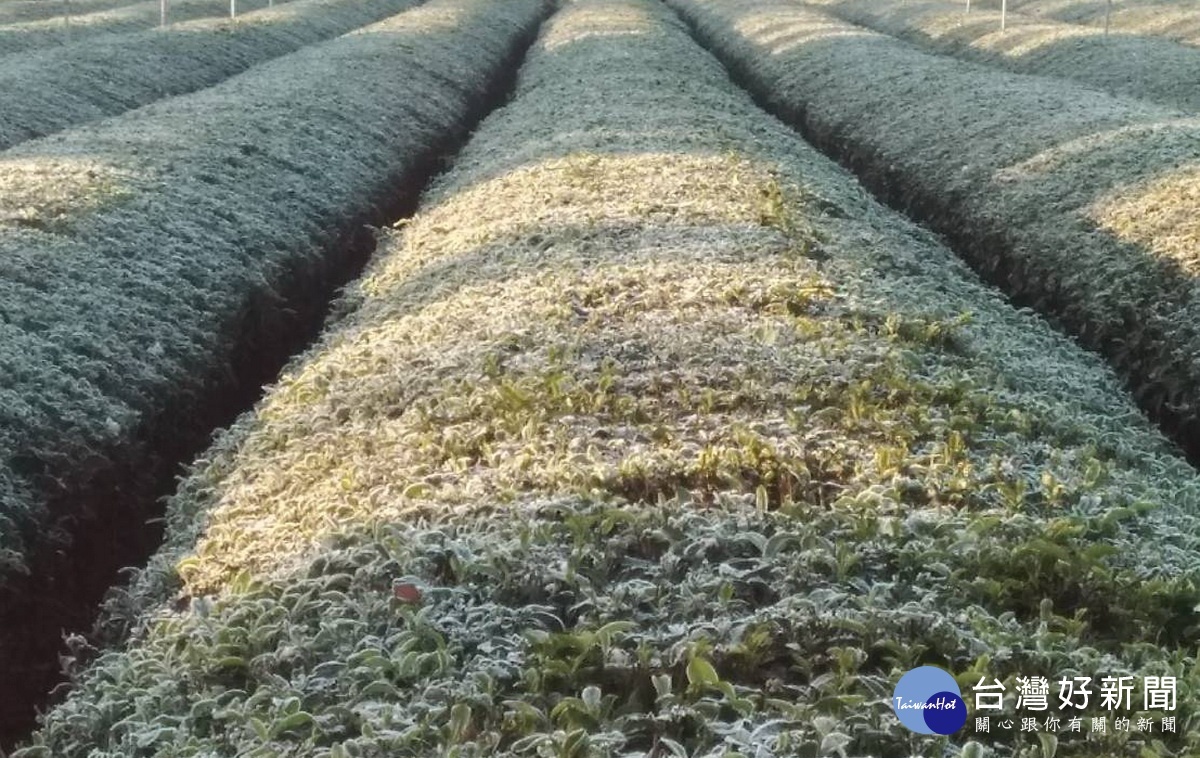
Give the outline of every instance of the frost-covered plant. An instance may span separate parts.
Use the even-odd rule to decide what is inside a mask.
[[[930,755],[955,751],[962,740],[926,738],[901,729],[888,704],[898,675],[925,662],[949,668],[968,688],[983,673],[1011,683],[1023,672],[1177,673],[1188,693],[1195,687],[1197,479],[1094,358],[979,283],[945,247],[871,201],[848,176],[755,107],[661,5],[639,0],[589,0],[568,6],[550,23],[522,71],[514,100],[487,120],[411,220],[385,239],[367,275],[347,292],[323,337],[193,468],[170,504],[169,542],[127,599],[137,635],[82,673],[72,697],[51,713],[23,758],[44,754],[379,756],[711,756]],[[1196,705],[1181,697],[1180,733],[1160,746],[1133,732],[1056,745],[1058,755],[1184,754],[1193,749]],[[972,754],[1043,755],[1042,741],[1014,730],[970,748]]]

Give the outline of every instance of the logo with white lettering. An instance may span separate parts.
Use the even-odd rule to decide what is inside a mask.
[[[896,685],[893,700],[893,708],[902,724],[912,731],[923,734],[949,735],[961,729],[967,721],[967,709],[957,682],[947,671],[934,666],[921,666],[906,673]]]

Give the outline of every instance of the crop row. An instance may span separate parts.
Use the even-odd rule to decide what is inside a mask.
[[[1071,23],[1080,23],[1102,28],[1107,14],[1110,28],[1116,31],[1160,36],[1193,45],[1200,44],[1200,4],[1192,0],[1118,0],[1110,5],[1109,0],[1011,0],[1010,7],[1026,13],[1057,19]],[[989,0],[995,8],[997,0]]]
[[[0,24],[8,24],[49,19],[62,16],[66,8],[64,3],[41,0],[3,0],[0,4]],[[69,7],[74,14],[84,14],[111,9],[132,4],[130,0],[72,0]]]
[[[337,39],[291,54],[206,90],[13,148],[0,155],[0,419],[0,662],[11,682],[29,681],[27,645],[55,643],[38,637],[83,583],[105,582],[150,502],[188,446],[200,444],[237,393],[255,390],[262,379],[251,370],[273,371],[290,351],[303,320],[318,317],[328,291],[352,272],[365,240],[363,222],[376,222],[408,193],[413,198],[444,149],[480,116],[543,10],[539,1],[440,0]],[[79,566],[78,577],[60,576],[59,553]],[[94,556],[78,545],[90,539]]]
[[[160,20],[160,4],[158,0],[149,0],[143,2],[65,19],[61,17],[10,24],[0,26],[0,58],[43,48],[75,44],[83,44],[108,35],[134,32],[149,29],[158,25]],[[171,0],[170,19],[175,22],[228,15],[229,5],[218,0]],[[246,11],[262,9],[267,6],[267,0],[238,0]]]
[[[1200,80],[1200,49],[1160,39],[1130,35],[1104,35],[1102,29],[1009,13],[1004,31],[1000,29],[1000,12],[977,9],[964,15],[962,3],[933,0],[914,2],[891,0],[809,0],[813,4],[847,20],[908,41],[940,54],[947,54],[1023,73],[1068,79],[1116,94],[1141,98],[1194,113],[1200,111],[1200,90],[1194,84]]]
[[[213,85],[256,64],[339,35],[394,14],[414,4],[414,0],[297,0],[276,8],[258,12],[237,20],[213,19],[177,24],[167,29],[106,36],[79,44],[27,53],[0,63],[0,101],[6,104],[0,112],[0,150],[26,140],[47,135],[70,126],[122,113],[166,97],[192,92]]]
[[[951,238],[973,265],[1017,300],[1053,317],[1117,366],[1143,408],[1194,454],[1200,449],[1200,317],[1194,297],[1200,229],[1192,222],[1200,211],[1200,199],[1191,188],[1198,171],[1190,161],[1200,134],[1200,123],[1175,111],[1050,79],[1013,74],[922,52],[900,41],[784,1],[768,4],[680,2],[701,34],[769,106],[829,152],[851,165],[870,187]]]
[[[1066,671],[1176,674],[1193,687],[1200,479],[1132,405],[1108,368],[1032,315],[1012,308],[933,238],[875,202],[844,172],[756,107],[663,5],[639,0],[587,0],[565,6],[532,49],[511,103],[488,119],[403,228],[385,238],[365,277],[344,294],[323,337],[197,462],[168,506],[168,542],[130,592],[110,597],[109,620],[136,629],[129,647],[100,655],[19,758],[94,756],[681,755],[939,755],[947,743],[901,730],[887,705],[897,675],[920,662],[946,666],[970,687],[980,678]],[[1167,755],[1196,741],[1196,707],[1181,700],[1178,737],[1112,734],[1060,745],[1058,755]],[[1039,743],[1017,731],[985,738],[1007,755]]]

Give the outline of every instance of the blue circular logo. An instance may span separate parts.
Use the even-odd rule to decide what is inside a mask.
[[[956,681],[947,671],[934,666],[921,666],[906,673],[897,684],[893,698],[893,709],[903,725],[912,731],[923,734],[949,735],[961,729],[966,723],[967,709]]]

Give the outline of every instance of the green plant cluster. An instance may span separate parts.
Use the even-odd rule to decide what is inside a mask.
[[[1112,362],[1140,404],[1175,439],[1194,447],[1200,437],[1200,367],[1193,358],[1200,349],[1200,318],[1192,295],[1197,269],[1195,166],[1191,161],[1200,125],[1179,111],[1050,78],[1020,75],[921,51],[914,46],[793,2],[670,0],[703,39],[769,107],[824,150],[851,166],[874,191],[944,234],[977,271],[1020,304],[1047,315]]]
[[[0,150],[80,124],[119,114],[156,101],[210,87],[257,64],[337,36],[395,14],[414,4],[411,0],[371,0],[365,3],[342,0],[295,0],[275,9],[264,10],[232,20],[225,18],[206,19],[177,23],[169,27],[89,39],[84,43],[33,50],[5,59],[0,68],[0,98],[6,105],[0,112]],[[214,0],[202,0],[211,7]]]
[[[881,531],[874,513],[792,503],[770,512],[756,508],[753,496],[725,493],[707,505],[684,500],[646,504],[588,502],[572,498],[513,505],[503,517],[461,518],[433,527],[395,523],[341,536],[307,567],[267,581],[236,577],[218,599],[195,598],[189,611],[158,619],[133,649],[100,657],[82,693],[52,713],[46,728],[14,758],[53,756],[336,756],[441,755],[581,756],[632,755],[724,756],[927,755],[946,748],[945,741],[916,737],[898,727],[888,705],[895,673],[930,662],[962,670],[962,681],[1040,669],[1160,671],[1187,661],[1163,658],[1157,645],[1095,646],[1078,630],[1087,624],[1047,605],[1031,622],[995,613],[940,575],[897,576],[896,565],[947,549],[967,519],[912,520]],[[1080,745],[1063,738],[1059,755],[1118,755],[1142,748],[1114,739]],[[398,582],[418,582],[424,591],[419,608],[398,601],[390,590]],[[1045,755],[1030,735],[1022,744],[993,746],[1001,755]],[[1162,746],[1145,746],[1144,755],[1170,755]]]
[[[872,201],[849,176],[757,108],[664,6],[642,0],[586,0],[566,5],[547,26],[522,69],[514,100],[486,120],[413,217],[385,236],[367,274],[344,294],[323,337],[195,464],[168,506],[168,542],[130,590],[110,597],[107,623],[133,630],[128,644],[101,653],[16,758],[130,756],[897,756],[1183,756],[1196,752],[1200,479],[1122,393],[1115,376],[1095,358],[984,286],[938,241]],[[920,663],[947,667],[967,690],[984,674],[1012,684],[1019,674],[1175,674],[1181,681],[1178,735],[1119,733],[1053,744],[1013,730],[974,743],[915,735],[900,727],[888,704],[897,676]]]

